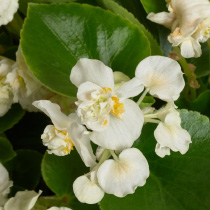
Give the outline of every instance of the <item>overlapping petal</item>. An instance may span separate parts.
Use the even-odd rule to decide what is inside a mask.
[[[183,89],[185,84],[182,71],[180,65],[175,61],[169,58],[161,56],[150,56],[145,59],[139,63],[136,69],[135,73],[141,84],[143,84],[145,87],[149,89],[150,94],[159,98],[166,101],[173,101],[177,100],[180,94],[180,93]]]
[[[70,126],[70,122],[69,117],[68,117],[64,114],[61,111],[59,105],[58,105],[47,100],[39,100],[41,101],[37,101],[33,102],[33,105],[45,113],[51,119],[53,123],[56,127],[56,128],[61,130],[64,129],[68,128]]]
[[[124,102],[125,111],[124,112],[123,119],[120,119],[110,115],[110,119],[109,126],[106,130],[100,132],[94,131],[90,134],[90,139],[96,144],[104,148],[115,150],[123,150],[123,149],[131,147],[134,141],[140,136],[144,120],[144,117],[142,112],[139,107],[136,103],[129,99],[126,99]]]
[[[115,196],[122,197],[126,196],[128,194],[132,194],[138,186],[143,186],[146,182],[147,177],[148,179],[149,173],[149,168],[147,160],[139,150],[135,148],[130,148],[125,150],[124,150],[120,153],[119,158],[119,160],[106,160],[99,168],[97,174],[99,184],[106,193],[110,194],[114,194]]]
[[[95,180],[92,180],[88,179],[88,177],[84,175],[77,178],[73,184],[73,188],[75,195],[79,201],[83,203],[94,204],[100,202],[104,196],[104,192],[101,188],[97,183]]]
[[[16,193],[15,197],[10,198],[7,202],[4,207],[4,210],[31,210],[35,204],[38,198],[42,192],[43,191],[39,191],[39,193],[37,193],[34,191],[29,191],[25,190],[27,191],[20,191]]]
[[[71,70],[70,79],[73,84],[78,87],[83,83],[88,81],[93,83],[101,87],[105,87],[104,88],[108,87],[114,90],[114,82],[112,69],[102,63],[101,61],[92,59],[82,58],[81,58]]]

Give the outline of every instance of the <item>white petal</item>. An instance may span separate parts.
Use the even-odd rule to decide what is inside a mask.
[[[114,90],[114,84],[113,73],[112,69],[107,66],[101,62],[102,61],[91,59],[84,58],[80,59],[72,69],[70,76],[70,79],[73,84],[78,87],[81,84],[88,81],[105,88],[112,88],[110,89]]]
[[[33,105],[45,113],[52,121],[56,128],[60,130],[68,128],[70,124],[70,120],[69,119],[66,115],[61,112],[59,105],[58,105],[47,100],[39,100],[41,101],[37,101],[33,102]]]
[[[147,19],[148,19],[156,23],[163,25],[168,28],[171,29],[172,25],[175,20],[176,17],[174,13],[160,12],[162,13],[153,14],[155,13],[149,13],[147,17]]]
[[[120,86],[116,92],[116,93],[119,97],[119,98],[123,97],[121,98],[127,98],[134,97],[138,95],[143,91],[144,87],[140,82],[139,79],[135,78],[132,79],[127,82],[126,82],[121,86]]]
[[[130,78],[128,76],[121,72],[117,71],[115,71],[114,73],[113,71],[114,78],[114,82],[115,86],[114,90],[116,90],[122,85],[126,82],[130,80]]]
[[[162,158],[166,156],[166,155],[170,155],[170,148],[162,146],[158,143],[156,145],[155,151],[158,156]]]
[[[122,119],[117,118],[112,115],[110,115],[110,122],[109,127],[105,130],[100,132],[94,131],[90,134],[90,139],[96,144],[104,148],[109,149],[116,150],[120,150],[131,147],[134,141],[140,136],[142,127],[143,125],[144,117],[142,112],[136,103],[129,99],[125,99],[124,104],[125,111]]]
[[[19,6],[18,4],[18,0],[0,0],[0,6],[1,4],[0,13],[0,27],[1,25],[5,25],[8,24],[11,20],[12,22],[13,17],[17,10]]]
[[[95,83],[89,82],[85,82],[83,83],[78,87],[77,98],[82,101],[91,100],[91,93],[94,91],[98,91],[96,90],[102,91],[102,88],[100,86],[93,84]]]
[[[96,158],[93,153],[89,137],[86,133],[85,135],[84,133],[86,130],[84,126],[80,125],[79,124],[75,122],[76,123],[72,123],[70,127],[69,132],[71,136],[75,146],[83,161],[87,167],[91,167],[95,165],[96,165]]]
[[[121,152],[119,156],[119,160],[106,160],[99,168],[97,174],[99,184],[105,192],[109,194],[113,194],[118,197],[123,197],[127,195],[128,194],[132,194],[138,186],[143,186],[146,182],[147,177],[148,179],[149,173],[149,166],[147,160],[139,150],[135,148],[130,148]]]
[[[150,89],[150,94],[156,96],[165,101],[177,100],[180,94],[180,93],[183,89],[185,84],[182,71],[180,66],[177,61],[174,60],[166,57],[160,56],[150,56],[145,59],[139,63],[136,69],[136,76],[144,86],[145,86]]]
[[[181,123],[180,117],[175,113],[172,112],[167,115],[164,122],[159,123],[159,124],[155,130],[154,135],[157,141],[161,146],[162,147],[167,147],[174,151],[175,152],[179,151],[181,154],[185,154],[188,150],[189,149],[189,145],[191,142],[191,138],[188,132],[182,128],[181,127],[180,123]]]
[[[189,39],[181,43],[181,53],[183,57],[187,58],[196,57],[194,58],[200,57],[202,53],[201,46],[199,43],[199,42],[192,38],[189,38]]]
[[[80,176],[75,180],[73,184],[73,188],[75,195],[79,201],[83,203],[94,204],[100,202],[104,196],[104,192],[98,184],[94,181],[92,181],[85,176]]]
[[[46,210],[72,210],[72,209],[65,207],[52,207],[48,209]]]
[[[10,198],[7,202],[4,207],[5,210],[31,210],[35,204],[38,198],[42,192],[43,191],[39,191],[39,193],[37,193],[34,191],[20,191],[16,193],[15,197]]]
[[[10,191],[10,189],[9,189],[13,184],[13,182],[11,181],[9,181],[9,176],[8,172],[4,166],[0,163],[0,194],[3,194],[3,196],[7,196],[7,195]]]

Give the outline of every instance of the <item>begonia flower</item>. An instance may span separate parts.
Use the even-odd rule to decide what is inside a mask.
[[[0,163],[0,206],[3,206],[7,200],[7,197],[10,191],[10,188],[13,184],[13,182],[9,180],[9,176],[8,172],[4,166]]]
[[[46,210],[73,210],[67,207],[52,207]]]
[[[48,147],[48,153],[52,153],[56,155],[61,156],[69,154],[74,147],[74,145],[82,159],[87,167],[91,167],[96,164],[95,161],[95,156],[94,156],[88,135],[84,133],[86,133],[86,128],[79,124],[79,120],[77,116],[73,113],[68,116],[61,112],[60,107],[56,104],[46,100],[39,100],[41,101],[36,101],[32,104],[35,106],[46,114],[52,121],[54,125],[49,125],[45,128],[44,132],[41,137],[44,145]]]
[[[80,202],[90,204],[94,204],[100,202],[104,196],[104,192],[101,188],[97,182],[96,173],[95,171],[90,173],[89,177],[89,179],[87,175],[84,175],[79,177],[74,181],[73,186],[74,193],[77,198]]]
[[[81,58],[73,68],[70,75],[70,79],[73,84],[78,87],[77,97],[78,101],[76,102],[78,115],[81,119],[82,124],[86,125],[88,129],[93,130],[90,134],[90,139],[96,144],[104,148],[116,150],[121,150],[132,146],[133,143],[140,135],[143,124],[143,115],[140,109],[136,103],[128,98],[136,96],[143,90],[143,86],[139,84],[136,78],[126,82],[115,91],[114,90],[114,81],[112,69],[104,65],[101,61],[84,58]]]
[[[0,11],[0,26],[3,25],[5,25],[12,21],[13,18],[15,13],[17,12],[19,6],[18,4],[18,0],[0,0],[0,6],[1,4]]]
[[[34,206],[38,198],[42,192],[43,191],[39,191],[39,193],[37,193],[34,191],[29,191],[25,190],[27,191],[20,191],[16,193],[15,197],[10,198],[6,203],[4,207],[4,210],[31,210]]]
[[[150,56],[141,61],[138,65],[136,69],[135,75],[136,77],[139,81],[139,83],[145,86],[147,92],[148,92],[153,96],[157,97],[165,101],[174,101],[178,99],[180,95],[180,93],[183,89],[185,84],[182,71],[180,66],[177,61],[174,60],[167,57],[159,56]]]
[[[168,37],[169,42],[171,42],[173,46],[180,46],[182,56],[186,58],[194,57],[198,57],[202,55],[201,47],[199,42],[205,42],[210,36],[210,2],[207,0],[172,0],[167,3],[168,7],[169,13],[165,12],[157,13],[158,14],[150,13],[147,17],[148,19],[154,22],[161,24],[170,29],[172,33]]]
[[[122,151],[119,155],[119,157],[116,156],[114,160],[112,159],[107,160],[98,168],[97,174],[98,182],[100,186],[105,192],[109,194],[113,194],[118,197],[123,197],[129,194],[133,194],[138,186],[143,186],[146,182],[146,180],[149,176],[149,166],[147,161],[143,154],[139,150],[135,148],[130,148]]]

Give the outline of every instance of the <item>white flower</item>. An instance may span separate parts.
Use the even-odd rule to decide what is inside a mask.
[[[159,14],[150,13],[147,18],[154,22],[161,24],[165,26],[173,32],[169,35],[168,40],[175,46],[181,45],[181,52],[182,56],[187,58],[192,57],[198,57],[202,54],[199,42],[205,42],[210,36],[210,19],[209,21],[210,15],[210,2],[207,0],[171,0],[168,4],[169,13],[165,12],[157,13]]]
[[[32,107],[32,102],[36,100],[44,99],[45,98],[53,95],[51,91],[50,91],[44,87],[42,85],[35,77],[31,72],[29,68],[26,63],[22,53],[21,47],[19,46],[18,50],[16,53],[16,58],[17,62],[13,65],[13,70],[7,74],[6,81],[12,88],[12,90],[14,97],[14,102],[18,102],[21,104],[22,108],[27,110],[30,111],[37,111],[33,105]]]
[[[78,107],[77,112],[78,116],[81,118],[81,122],[94,131],[90,135],[91,140],[96,144],[104,148],[118,150],[131,147],[133,143],[140,135],[143,124],[143,115],[137,104],[131,100],[127,99],[127,98],[135,96],[141,92],[143,88],[135,78],[124,84],[114,92],[114,84],[113,73],[111,69],[98,60],[93,60],[84,58],[79,60],[72,70],[70,77],[71,82],[78,87],[77,98],[80,100],[76,103]]]
[[[60,156],[69,154],[74,145],[81,157],[87,167],[91,167],[95,165],[95,156],[94,156],[88,135],[86,134],[86,130],[84,126],[80,125],[78,118],[75,114],[71,114],[67,116],[61,112],[60,108],[58,105],[46,100],[41,100],[33,103],[33,105],[44,112],[52,121],[54,125],[48,125],[45,129],[44,134],[42,134],[42,137],[44,145],[48,146],[48,152],[53,153]]]
[[[79,201],[83,203],[94,204],[100,202],[104,196],[104,192],[98,184],[97,181],[95,173],[97,172],[91,172],[90,174],[90,178],[87,177],[87,175],[84,175],[79,177],[75,180],[73,184],[73,188],[75,195]]]
[[[0,6],[1,4],[0,11],[0,27],[1,25],[5,25],[7,24],[11,21],[12,21],[14,15],[18,9],[19,5],[18,4],[18,0],[0,0]]]
[[[180,66],[177,61],[175,61],[169,58],[161,56],[151,56],[146,58],[138,64],[135,74],[137,79],[138,77],[140,84],[144,85],[151,95],[155,96],[165,101],[174,101],[178,99],[181,91],[183,90],[185,84],[182,71]]]
[[[97,174],[98,182],[101,187],[105,192],[109,194],[113,194],[118,197],[123,197],[128,194],[132,194],[138,186],[143,186],[146,182],[146,180],[149,176],[149,166],[147,160],[139,150],[135,148],[124,149],[120,154],[119,157],[115,157],[115,160],[110,159],[105,161],[99,168]]]
[[[14,184],[13,183],[12,181],[9,181],[9,176],[8,172],[4,166],[0,163],[0,206],[3,206],[7,200],[7,195],[8,195],[10,191],[10,187]]]
[[[48,209],[46,210],[72,210],[72,209],[65,207],[52,207]]]
[[[2,116],[7,113],[8,110],[10,109],[13,102],[13,98],[12,89],[10,85],[6,83],[6,77],[8,73],[12,71],[12,68],[15,62],[11,60],[0,56],[0,116]]]
[[[166,155],[170,155],[170,149],[175,152],[179,151],[181,154],[185,154],[188,151],[189,147],[190,142],[191,144],[191,139],[190,135],[186,130],[181,127],[181,119],[178,111],[176,110],[171,106],[171,108],[166,107],[169,111],[164,114],[164,107],[160,112],[159,118],[163,121],[161,122],[160,122],[155,130],[154,135],[157,141],[158,142],[156,146],[155,151],[158,156],[163,157]]]
[[[15,197],[10,198],[6,203],[4,207],[4,210],[31,210],[35,204],[38,198],[42,192],[43,191],[39,191],[39,193],[37,193],[34,191],[20,191],[16,193]]]

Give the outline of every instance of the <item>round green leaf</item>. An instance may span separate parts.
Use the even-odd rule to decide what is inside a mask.
[[[29,150],[17,150],[17,156],[10,160],[4,163],[5,166],[9,172],[10,176],[10,179],[13,180],[15,186],[21,187],[30,190],[34,190],[37,185],[39,181],[41,173],[41,165],[42,155],[39,153],[35,151]]]
[[[1,133],[11,128],[23,117],[25,112],[22,109],[19,104],[14,104],[10,110],[2,117],[0,117],[0,133]]]
[[[69,77],[71,69],[79,59],[83,57],[100,60],[110,67],[115,71],[120,71],[131,77],[134,76],[135,69],[137,65],[141,60],[150,55],[150,48],[149,43],[145,35],[134,25],[125,19],[108,11],[87,5],[74,4],[44,5],[30,4],[27,18],[24,25],[21,36],[21,45],[26,61],[34,75],[45,85],[52,90],[61,94],[69,96],[76,96],[76,87],[70,82]]]
[[[147,13],[153,12],[156,13],[160,12],[167,11],[166,5],[166,1],[164,0],[140,0],[144,8]]]
[[[4,137],[0,137],[0,162],[4,162],[8,160],[13,158],[16,154],[14,151],[12,146],[8,139]]]
[[[51,154],[46,153],[44,156],[42,164],[42,175],[47,185],[57,196],[61,197],[65,197],[65,200],[67,200],[67,204],[73,209],[78,210],[88,209],[93,210],[99,209],[97,205],[89,205],[83,204],[78,201],[74,195],[73,190],[73,182],[75,181],[77,177],[84,175],[84,174],[89,172],[87,167],[85,167],[85,166],[81,159],[76,150],[73,150],[69,155],[65,156],[58,156]]]
[[[114,210],[118,209],[125,210],[153,210],[161,210],[165,209],[176,210],[180,209],[185,210],[189,209],[192,210],[205,210],[209,209],[210,203],[209,196],[210,198],[210,184],[209,180],[210,168],[210,124],[208,118],[199,114],[200,113],[183,110],[181,111],[182,127],[188,130],[192,138],[192,143],[188,152],[184,156],[177,152],[163,158],[157,156],[154,151],[156,142],[154,138],[154,130],[157,126],[153,124],[146,124],[143,129],[143,132],[139,140],[135,142],[135,146],[141,150],[148,160],[150,169],[150,176],[143,187],[138,187],[134,194],[121,198],[110,195],[106,195],[100,204],[102,210]]]

